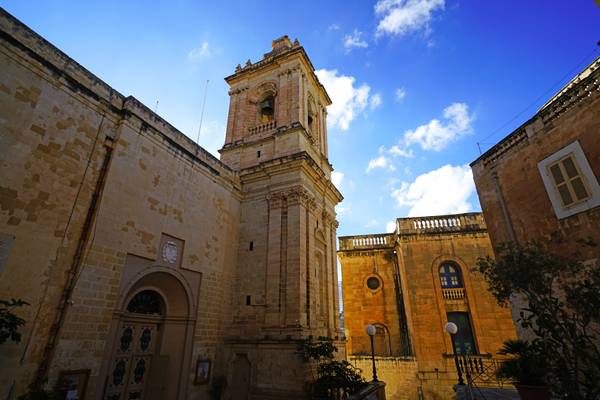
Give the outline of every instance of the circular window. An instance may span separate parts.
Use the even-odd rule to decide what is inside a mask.
[[[379,288],[381,284],[379,279],[376,277],[372,277],[368,278],[366,283],[369,289],[374,290],[378,289]]]

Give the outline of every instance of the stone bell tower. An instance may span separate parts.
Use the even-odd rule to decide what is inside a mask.
[[[327,158],[326,108],[331,102],[304,49],[296,40],[292,43],[286,35],[272,42],[272,50],[259,61],[237,66],[234,74],[225,79],[230,86],[230,104],[225,144],[220,151],[222,161],[239,173],[242,186],[241,221],[239,233],[238,262],[234,291],[234,314],[227,342],[228,383],[234,399],[237,392],[242,393],[246,384],[251,398],[261,399],[282,398],[303,398],[307,369],[296,352],[297,340],[312,335],[336,338],[339,334],[338,291],[336,261],[336,222],[334,208],[343,198],[331,181],[332,167]]]

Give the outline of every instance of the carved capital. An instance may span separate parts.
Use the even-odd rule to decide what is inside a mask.
[[[296,186],[291,188],[287,190],[287,197],[290,204],[298,204],[307,205],[308,203],[313,197],[304,187],[300,186]]]
[[[313,195],[308,190],[301,186],[296,186],[276,192],[269,193],[267,197],[270,207],[281,207],[284,200],[290,205],[294,205],[299,204],[303,205],[309,209],[314,211],[317,207],[317,203]]]
[[[323,210],[322,213],[322,218],[325,223],[329,225],[331,225],[335,223],[336,222],[335,215],[326,210]]]
[[[277,208],[281,208],[283,204],[283,200],[285,199],[284,193],[285,192],[281,191],[280,192],[276,192],[270,193],[266,196],[270,208],[273,209]]]

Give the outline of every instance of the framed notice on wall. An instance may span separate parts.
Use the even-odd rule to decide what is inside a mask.
[[[90,373],[90,369],[61,371],[57,383],[56,390],[60,397],[60,399],[71,400],[83,400],[85,397],[85,393]]]
[[[208,384],[210,377],[211,361],[207,359],[202,360],[198,360],[196,366],[195,377],[194,384],[199,385]]]

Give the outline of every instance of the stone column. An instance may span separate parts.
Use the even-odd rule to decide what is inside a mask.
[[[285,200],[281,192],[269,194],[267,198],[269,210],[268,217],[268,244],[266,282],[266,292],[265,296],[266,306],[266,311],[265,320],[266,326],[276,326],[280,325],[280,307],[281,303],[280,294],[281,254],[282,224],[281,222],[282,210],[285,205]]]
[[[287,198],[288,202],[288,235],[287,258],[286,299],[286,318],[285,322],[286,326],[303,327],[307,327],[307,313],[306,304],[307,300],[306,273],[308,262],[307,253],[310,237],[308,228],[307,207],[307,202],[311,197],[309,193],[303,187],[295,187],[289,190]]]

